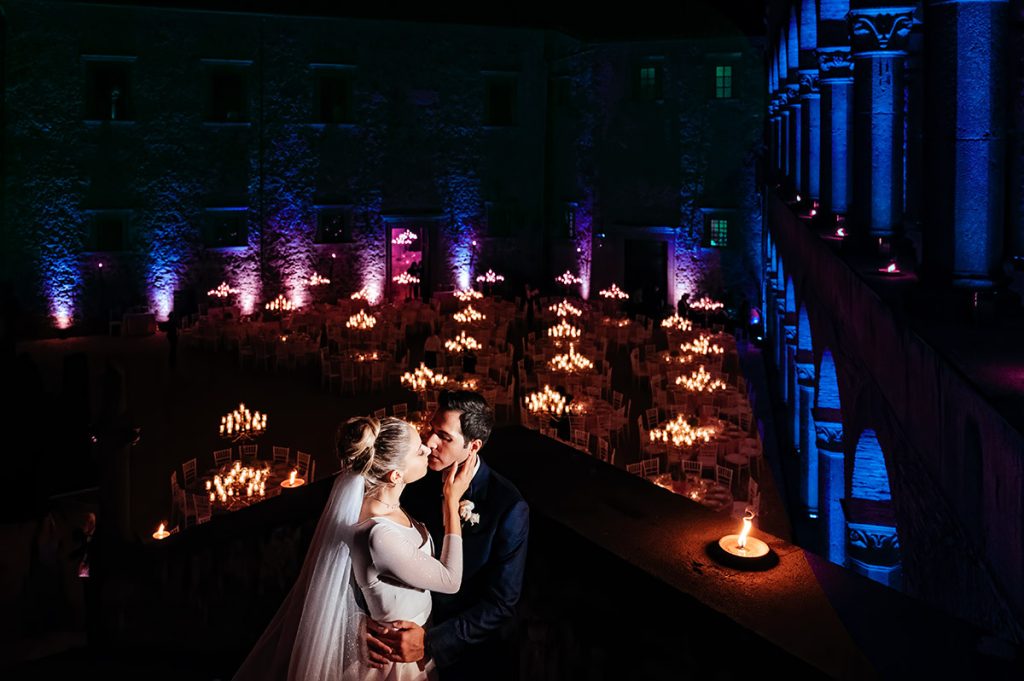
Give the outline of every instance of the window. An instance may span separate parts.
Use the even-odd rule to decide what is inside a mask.
[[[731,98],[733,81],[732,70],[732,66],[726,65],[720,65],[715,67],[715,98]]]
[[[130,73],[132,58],[87,58],[86,71],[85,119],[97,121],[127,121],[134,119]]]
[[[517,200],[512,200],[487,202],[487,217],[488,235],[494,237],[503,237],[514,236],[520,227],[520,214]]]
[[[314,242],[322,244],[349,243],[353,241],[352,232],[352,219],[351,210],[344,206],[318,206],[317,231]]]
[[[638,99],[646,101],[654,101],[662,99],[662,67],[658,64],[646,64],[639,67],[637,74],[636,87],[636,94]]]
[[[247,71],[244,65],[227,65],[219,63],[208,67],[207,76],[206,121],[220,123],[243,123],[248,121],[248,100]]]
[[[97,211],[92,213],[84,245],[87,252],[117,252],[126,250],[128,213],[121,211]]]
[[[575,238],[576,234],[576,218],[577,204],[573,202],[567,203],[563,209],[562,224],[563,232],[566,238]]]
[[[728,220],[723,218],[710,218],[706,230],[704,242],[706,246],[722,248],[729,246],[728,231]]]
[[[243,207],[232,207],[230,208],[210,208],[205,211],[203,226],[203,237],[204,245],[208,248],[246,247],[248,243],[248,210]]]
[[[486,85],[486,107],[485,124],[489,126],[512,126],[516,124],[517,81],[514,75],[489,76]]]
[[[316,70],[316,104],[315,119],[317,123],[326,124],[349,124],[353,122],[352,101],[353,81],[350,73],[344,70],[322,68]]]

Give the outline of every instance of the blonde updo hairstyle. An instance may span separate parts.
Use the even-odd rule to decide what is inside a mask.
[[[336,444],[336,450],[343,470],[352,472],[363,476],[366,482],[366,492],[368,496],[389,483],[387,478],[390,471],[402,469],[405,456],[408,452],[410,425],[401,419],[390,417],[379,419],[370,416],[352,417],[339,427]]]

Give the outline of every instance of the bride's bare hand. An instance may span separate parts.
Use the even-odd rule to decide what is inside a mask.
[[[446,502],[457,504],[468,489],[475,471],[478,455],[473,451],[462,465],[452,465],[446,473],[443,491]]]

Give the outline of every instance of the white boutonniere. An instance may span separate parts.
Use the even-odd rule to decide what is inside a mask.
[[[460,501],[459,506],[459,514],[464,524],[467,522],[471,525],[475,525],[479,523],[480,519],[480,515],[472,512],[476,505],[471,500],[465,499]]]

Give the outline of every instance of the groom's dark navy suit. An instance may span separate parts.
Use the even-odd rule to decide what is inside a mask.
[[[478,524],[463,523],[463,574],[461,587],[455,595],[433,593],[432,624],[427,628],[425,642],[427,656],[435,660],[445,680],[493,678],[496,665],[508,666],[507,662],[500,659],[500,631],[511,621],[522,590],[528,533],[528,506],[513,484],[491,469],[481,458],[479,468],[463,498],[473,502],[480,519]],[[403,503],[413,517],[426,523],[436,547],[442,546],[444,533],[441,497],[441,474],[429,472],[427,479],[404,490]]]

